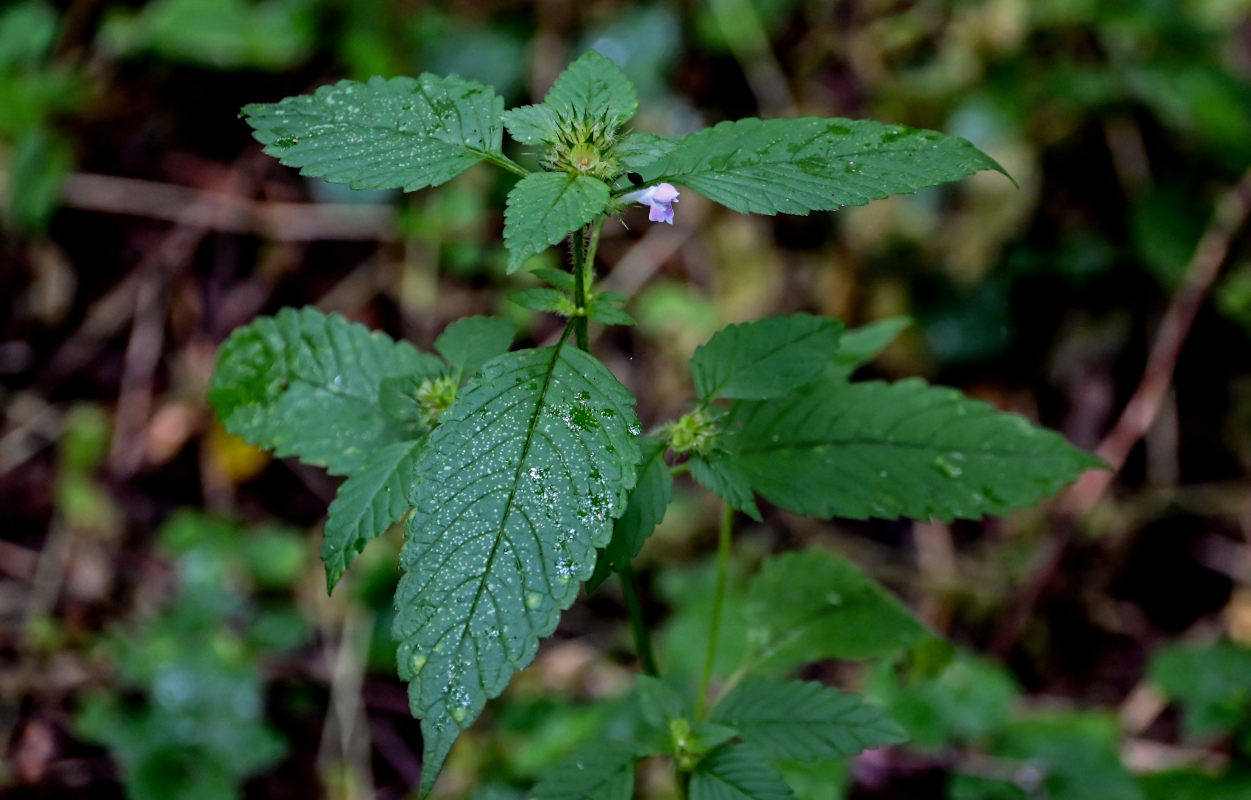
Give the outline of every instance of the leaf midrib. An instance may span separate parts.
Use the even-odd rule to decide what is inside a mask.
[[[301,117],[319,126],[343,128],[349,131],[362,129],[383,132],[388,134],[422,140],[461,148],[483,156],[495,154],[496,150],[477,147],[463,140],[452,140],[434,135],[429,132],[409,131],[375,122],[363,123],[319,115],[309,111],[284,113],[284,118],[296,118]],[[306,135],[293,137],[297,139],[312,138]]]
[[[470,638],[470,626],[476,615],[477,607],[482,597],[488,582],[486,578],[490,573],[501,543],[506,537],[507,525],[513,511],[514,502],[529,453],[545,403],[545,399],[553,380],[556,367],[562,348],[566,345],[564,338],[553,348],[553,354],[542,385],[536,398],[535,409],[526,428],[525,439],[505,505],[504,513],[499,524],[470,608],[463,624],[459,639],[462,643]],[[479,670],[479,688],[485,692],[486,688],[482,684]]]
[[[986,449],[971,449],[966,446],[946,446],[908,442],[891,442],[881,439],[866,439],[857,437],[848,439],[809,441],[747,448],[734,450],[732,455],[741,456],[770,455],[781,452],[831,447],[872,446],[895,448],[918,451],[935,451],[945,454],[956,452],[998,457],[1011,457],[1035,459],[1042,457],[1060,457],[1051,454],[1028,451],[1011,451],[994,448]]]

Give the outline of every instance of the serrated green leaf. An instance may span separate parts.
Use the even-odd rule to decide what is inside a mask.
[[[508,320],[496,317],[475,316],[462,318],[451,323],[434,342],[434,348],[447,362],[458,385],[463,385],[467,379],[477,373],[481,366],[491,359],[508,351],[516,335],[516,326]]]
[[[638,757],[635,747],[629,743],[604,740],[600,740],[581,747],[548,772],[528,795],[529,800],[629,800],[633,795],[635,761]]]
[[[342,484],[328,510],[321,556],[325,565],[328,591],[332,591],[357,554],[362,552],[367,543],[383,533],[406,513],[409,507],[406,497],[407,486],[425,437],[421,440],[401,442],[383,447],[368,454],[362,464]]]
[[[730,745],[713,751],[703,758],[694,769],[690,784],[690,800],[793,800],[794,794],[781,776],[745,745]]]
[[[839,321],[806,314],[797,314],[729,326],[715,333],[708,342],[696,349],[691,359],[692,374],[697,393],[702,403],[719,398],[763,399],[780,396],[812,380],[819,375],[824,364],[834,358],[843,326]]]
[[[296,456],[306,463],[324,467],[332,474],[345,475],[356,471],[376,449],[413,438],[414,431],[383,412],[379,404],[380,384],[389,377],[438,376],[444,368],[437,358],[338,316],[305,309],[284,309],[273,317],[261,317],[233,332],[221,348],[207,398],[228,431],[281,457]]]
[[[648,185],[663,181],[684,185],[738,212],[770,214],[780,213],[805,214],[813,210],[832,210],[955,180],[986,169],[1004,172],[1001,166],[965,140],[935,132],[865,120],[810,118],[764,121],[752,118],[723,123],[686,136],[670,154],[638,170]]]
[[[636,323],[632,316],[618,306],[622,301],[609,298],[605,294],[591,298],[587,308],[587,315],[589,319],[610,325],[634,326]]]
[[[613,152],[623,170],[638,171],[673,151],[678,144],[670,140],[650,134],[635,132],[627,135],[616,144]]]
[[[621,69],[610,60],[594,50],[589,50],[573,62],[563,71],[545,97],[543,105],[555,112],[561,120],[580,121],[588,124],[601,123],[612,129],[633,117],[637,109],[637,97],[633,84]]]
[[[905,329],[911,325],[911,320],[906,317],[893,317],[870,323],[843,333],[835,359],[834,371],[840,376],[847,377],[859,367],[875,358]]]
[[[691,707],[681,692],[669,681],[649,675],[635,675],[635,692],[642,719],[653,726],[666,727],[670,720],[688,717],[691,713]]]
[[[880,708],[867,704],[860,698],[814,682],[777,680],[757,677],[748,679],[731,691],[715,708],[711,720],[738,728],[740,737],[760,755],[769,759],[807,761],[856,754],[865,750],[905,742],[908,735]]]
[[[532,174],[520,180],[508,194],[505,216],[504,238],[509,251],[508,273],[514,272],[530,257],[563,240],[567,234],[594,220],[609,203],[609,189],[603,182],[589,176],[550,172]]]
[[[730,452],[757,492],[787,510],[824,517],[941,519],[978,518],[1033,504],[1102,462],[1067,443],[1061,435],[1033,426],[1021,416],[1000,412],[953,389],[931,387],[916,378],[895,383],[818,381],[780,399],[736,402],[726,418],[719,444]]]
[[[850,779],[849,758],[835,758],[806,762],[771,762],[773,766],[780,772],[796,796],[797,800],[847,800]]]
[[[746,610],[749,640],[756,646],[758,664],[781,670],[825,658],[864,659],[893,654],[911,647],[927,633],[924,627],[894,598],[877,583],[844,558],[826,550],[812,549],[783,553],[766,561],[749,586]]]
[[[762,520],[748,478],[738,467],[734,459],[724,452],[715,450],[706,454],[693,454],[688,462],[691,477],[733,508],[744,513],[757,522]]]
[[[606,548],[605,555],[610,565],[619,570],[627,565],[638,553],[646,540],[663,519],[673,494],[673,476],[664,458],[666,448],[664,442],[654,436],[645,436],[638,439],[641,458],[638,468],[638,481],[630,496],[626,510],[615,523],[613,536]]]
[[[418,77],[372,78],[366,83],[347,80],[321,87],[311,94],[289,97],[276,104],[250,104],[242,112],[267,153],[285,165],[300,168],[302,174],[348,185],[355,189],[401,189],[412,191],[444,183],[495,152],[501,147],[503,101],[486,86],[453,76],[441,77],[425,74]]]
[[[415,432],[422,431],[428,427],[421,419],[429,412],[423,405],[418,396],[423,386],[430,377],[426,375],[407,375],[407,376],[387,378],[379,384],[379,406],[388,417],[407,426]]]
[[[486,700],[501,693],[513,673],[533,660],[540,638],[550,634],[595,564],[595,548],[604,546],[635,482],[638,424],[631,395],[600,362],[583,352],[564,345],[503,354],[485,365],[445,412],[419,458],[414,474],[413,513],[407,526],[394,632],[399,644],[397,659],[401,676],[410,683],[409,694],[414,715],[421,718],[424,743],[422,792],[428,791],[456,736],[476,719]]]
[[[551,286],[571,293],[575,290],[576,278],[572,273],[563,270],[547,267],[539,267],[530,271],[535,277]]]
[[[508,297],[509,301],[527,309],[544,313],[555,313],[565,317],[571,317],[576,310],[571,299],[566,292],[557,289],[545,287],[535,287],[509,293]]]
[[[538,145],[557,141],[560,121],[554,109],[544,104],[536,104],[517,107],[504,112],[502,119],[511,137],[519,143],[529,145]]]

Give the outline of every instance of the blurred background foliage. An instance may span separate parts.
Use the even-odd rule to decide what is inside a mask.
[[[5,797],[407,797],[418,776],[419,733],[395,675],[389,631],[398,531],[371,547],[331,598],[314,555],[333,483],[320,471],[270,459],[220,431],[202,400],[218,342],[235,326],[285,305],[314,304],[428,346],[449,321],[470,313],[507,314],[534,344],[552,335],[557,323],[501,299],[533,279],[504,274],[500,208],[510,181],[482,166],[434,193],[359,193],[302,178],[261,155],[236,114],[243,103],[276,100],[343,77],[453,72],[493,84],[512,106],[539,98],[564,64],[591,46],[619,62],[640,89],[639,129],[670,136],[745,115],[873,117],[962,134],[1004,163],[1018,186],[997,175],[812,217],[741,217],[684,192],[675,226],[651,226],[636,212],[607,228],[601,250],[606,286],[627,295],[637,329],[602,331],[595,349],[640,397],[640,418],[653,426],[682,411],[691,393],[683,367],[693,348],[724,323],[803,309],[858,323],[904,314],[915,322],[868,372],[884,379],[919,373],[1040,421],[1090,449],[1100,444],[1138,385],[1158,336],[1182,348],[1171,385],[1107,494],[1074,524],[1057,504],[978,524],[818,523],[765,509],[765,524],[741,526],[724,643],[734,641],[743,584],[767,552],[812,544],[841,550],[893,588],[960,652],[941,674],[926,679],[904,664],[819,663],[804,675],[869,693],[911,730],[914,744],[789,773],[802,798],[1235,800],[1251,793],[1251,249],[1237,219],[1215,255],[1221,270],[1210,283],[1197,274],[1196,251],[1222,197],[1251,165],[1251,1],[1231,0],[702,0],[645,3],[481,0],[444,7],[403,0],[11,0],[0,7],[0,334],[0,789]],[[635,669],[617,586],[611,582],[572,608],[553,639],[453,752],[439,795],[512,799],[591,731],[622,722],[614,705]],[[664,668],[692,674],[703,651],[715,514],[709,497],[681,481],[675,503],[638,562]],[[1160,332],[1166,309],[1189,292],[1199,307],[1192,326]],[[662,770],[644,766],[639,796],[673,797]]]

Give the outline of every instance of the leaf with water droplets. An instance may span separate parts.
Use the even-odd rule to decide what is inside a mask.
[[[405,488],[414,453],[427,433],[425,427],[389,410],[383,396],[383,386],[416,383],[444,372],[440,359],[342,318],[309,308],[281,310],[275,317],[262,317],[235,331],[221,347],[208,398],[227,430],[281,456],[294,456],[337,475],[348,475],[329,510],[322,553],[330,590],[368,541],[378,536],[406,512]]]
[[[389,378],[434,377],[445,371],[440,359],[338,316],[305,309],[284,309],[273,317],[262,317],[234,331],[221,348],[207,398],[228,431],[281,457],[296,456],[306,463],[326,468],[333,475],[347,475],[361,468],[374,451],[395,443],[414,440],[425,433],[386,414],[379,403],[380,385]]]
[[[765,758],[783,760],[807,761],[856,754],[869,749],[907,741],[906,732],[880,708],[867,703],[859,697],[811,681],[785,681],[755,676],[740,684],[718,703],[711,717],[711,721],[735,727],[743,741]]]
[[[638,441],[641,457],[637,470],[638,480],[630,496],[626,510],[615,522],[612,538],[599,557],[594,575],[585,583],[588,592],[596,588],[614,571],[622,571],[638,553],[649,536],[663,519],[673,494],[673,475],[664,459],[666,445],[657,436],[641,436]]]
[[[787,510],[824,517],[941,519],[976,518],[1031,505],[1102,462],[1072,445],[1056,433],[1036,427],[1018,415],[999,412],[986,403],[970,399],[954,389],[932,387],[917,378],[890,384],[879,382],[850,383],[823,378],[783,398],[736,402],[724,419],[724,431],[717,444],[730,452],[756,492]]]
[[[607,207],[610,197],[608,186],[596,178],[583,175],[571,175],[560,172],[547,172],[529,175],[518,182],[508,194],[505,215],[504,239],[509,252],[508,273],[514,272],[530,257],[563,240],[568,234],[595,219]]]
[[[384,78],[375,76],[365,83],[345,80],[308,94],[289,97],[276,104],[261,103],[244,106],[242,113],[267,153],[285,165],[301,168],[301,174],[350,185],[353,189],[403,189],[408,192],[444,183],[501,148],[503,100],[482,84],[453,76],[445,77],[423,74],[417,78],[406,77]]]
[[[503,113],[503,121],[512,137],[521,144],[534,145],[558,142],[564,129],[572,123],[587,128],[595,126],[611,131],[633,116],[637,108],[637,94],[630,80],[618,66],[596,51],[590,50],[570,64],[558,77],[541,104],[521,106]]]
[[[746,612],[749,639],[756,649],[756,665],[773,670],[783,671],[824,658],[863,659],[893,654],[914,646],[927,635],[925,628],[894,597],[852,563],[831,552],[814,548],[802,551],[793,551],[768,559],[749,585]]]
[[[812,118],[763,120],[752,118],[725,122],[687,136],[668,154],[638,169],[647,184],[669,182],[686,186],[736,211],[771,215],[777,213],[806,214],[812,210],[832,210],[849,205],[865,205],[868,201],[960,179],[981,170],[1006,171],[966,140],[931,131],[867,120]]]
[[[514,671],[531,663],[540,639],[550,634],[595,564],[596,548],[605,546],[636,479],[638,423],[632,396],[599,361],[581,351],[564,345],[509,353],[489,361],[443,414],[417,462],[411,495],[415,509],[407,525],[394,629],[401,677],[408,681],[412,713],[422,719],[424,746],[422,790],[428,792],[455,738],[477,718],[487,700],[502,692]]]

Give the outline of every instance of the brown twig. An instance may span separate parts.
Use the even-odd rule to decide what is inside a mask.
[[[313,241],[393,241],[397,239],[393,210],[389,205],[275,202],[254,200],[236,193],[208,190],[134,178],[75,172],[69,176],[62,187],[60,201],[62,207],[95,212],[125,214],[173,222],[187,227],[209,229],[230,233],[255,235],[273,241],[292,242]],[[0,187],[4,186],[6,176],[0,172]]]
[[[1228,254],[1233,238],[1244,225],[1251,210],[1251,169],[1235,185],[1218,199],[1214,215],[1189,262],[1183,281],[1176,291],[1162,320],[1138,386],[1110,433],[1106,435],[1096,451],[1111,469],[1087,472],[1065,496],[1064,511],[1077,519],[1089,512],[1105,493],[1124,464],[1130,452],[1152,426],[1170,389],[1180,354],[1198,312],[1211,289]]]
[[[1106,493],[1136,444],[1146,435],[1159,414],[1171,386],[1180,354],[1199,310],[1210,291],[1229,252],[1234,237],[1244,225],[1251,210],[1251,169],[1218,199],[1214,213],[1189,262],[1182,282],[1172,297],[1153,342],[1140,383],[1111,430],[1095,451],[1110,467],[1106,470],[1088,470],[1070,489],[1061,501],[1059,515],[1051,536],[1041,546],[1013,607],[1007,612],[993,638],[991,652],[1003,658],[1017,642],[1042,595],[1060,571],[1077,522],[1091,511]]]

